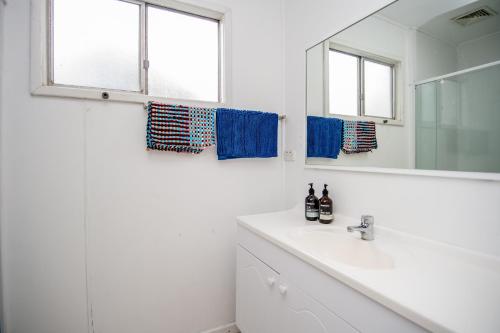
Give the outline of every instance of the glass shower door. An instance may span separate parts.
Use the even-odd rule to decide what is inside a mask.
[[[421,84],[416,87],[416,169],[485,172],[500,172],[500,65],[493,66],[440,80]]]

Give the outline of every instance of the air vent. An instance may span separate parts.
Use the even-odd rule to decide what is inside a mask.
[[[497,15],[497,13],[492,9],[486,6],[484,7],[478,8],[456,17],[451,20],[463,26],[467,26],[471,24],[479,22],[489,18],[490,17]]]

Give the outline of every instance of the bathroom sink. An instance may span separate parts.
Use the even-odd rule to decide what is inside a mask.
[[[369,241],[361,240],[358,235],[349,234],[345,229],[332,227],[314,226],[296,228],[288,234],[295,242],[305,250],[316,256],[329,261],[339,262],[343,264],[364,269],[381,270],[393,269],[395,265],[393,257],[382,250],[377,241]]]

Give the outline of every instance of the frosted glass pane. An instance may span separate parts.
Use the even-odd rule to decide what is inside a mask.
[[[370,116],[388,118],[393,118],[392,111],[392,69],[390,66],[377,63],[371,61],[365,60],[364,65],[364,69],[365,75],[364,79],[365,99],[365,106],[364,111],[366,116]]]
[[[416,87],[415,101],[416,105],[415,111],[416,115],[415,119],[416,123],[415,133],[416,137],[415,151],[416,157],[416,169],[427,169],[432,170],[436,169],[437,165],[436,147],[437,143],[437,90],[435,82],[425,83]]]
[[[357,116],[358,112],[358,58],[350,55],[334,51],[329,51],[329,114],[335,114]]]
[[[441,125],[446,126],[456,126],[458,122],[460,102],[460,83],[455,81],[446,79],[439,82],[439,99],[440,103],[439,107],[440,113],[440,120]]]
[[[458,90],[455,95],[445,94],[446,85],[440,85],[440,101],[442,106],[439,117],[441,120],[449,118],[442,115],[448,113],[459,113],[454,124],[449,123],[441,124],[438,129],[438,140],[443,140],[443,144],[437,146],[437,156],[441,159],[441,154],[450,158],[456,163],[456,171],[500,172],[500,64],[481,70],[460,75],[453,79]],[[459,103],[458,107],[450,101],[442,101],[451,98],[458,99]],[[452,139],[456,141],[455,146],[447,146],[446,142]],[[437,165],[442,169],[447,167],[447,160]]]
[[[172,98],[209,101],[217,102],[219,98],[219,35],[218,31],[219,25],[218,21],[212,20],[154,7],[148,7],[148,58],[150,62],[148,77],[149,95]]]
[[[54,83],[59,84],[125,90],[140,91],[140,5],[114,0],[54,0]]]
[[[424,84],[417,86],[417,92],[419,97],[418,102],[421,107],[418,108],[417,117],[417,122],[422,124],[431,126],[435,127],[437,122],[437,90],[435,81],[430,83]]]

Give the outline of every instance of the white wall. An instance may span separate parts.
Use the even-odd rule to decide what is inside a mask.
[[[331,185],[337,213],[357,217],[364,213],[374,215],[377,224],[388,226],[420,235],[490,253],[500,255],[500,205],[500,184],[495,182],[433,178],[429,177],[326,171],[304,169],[303,160],[299,158],[296,162],[286,163],[286,180],[287,206],[302,205],[306,192],[306,184],[311,181],[320,184],[325,182]],[[304,146],[305,138],[305,50],[315,44],[380,7],[389,3],[389,0],[353,1],[346,0],[307,2],[296,0],[288,0],[286,4],[286,62],[285,79],[286,85],[287,137],[286,149],[297,149],[297,156],[305,156]]]
[[[417,45],[416,49],[417,53],[416,60],[416,80],[419,81],[465,69],[500,60],[500,32],[487,35],[480,38],[467,41],[457,45],[448,43],[422,32],[418,31],[416,41]]]
[[[107,333],[150,332],[195,333],[234,321],[235,216],[281,209],[284,201],[282,183],[283,167],[280,159],[217,161],[213,149],[197,156],[145,151],[146,114],[140,105],[35,97],[29,94],[29,0],[8,1],[5,20],[4,62],[10,69],[2,76],[4,98],[0,101],[4,112],[2,124],[2,237],[7,333],[88,333],[88,313],[92,313],[95,332]],[[232,10],[233,106],[283,113],[283,50],[282,5],[280,0],[216,0]]]
[[[457,48],[458,54],[458,70],[460,70],[488,63],[500,60],[500,32],[496,32],[496,33],[485,36],[481,38],[472,40],[459,44]]]
[[[3,303],[3,274],[2,265],[3,259],[2,255],[3,251],[3,242],[1,242],[2,226],[2,218],[1,214],[2,208],[2,194],[0,190],[0,332],[3,331],[4,312]],[[4,75],[3,74],[3,63],[2,58],[3,58],[4,22],[4,2],[0,0],[0,78]],[[2,102],[3,98],[2,93],[2,80],[0,79],[0,189],[2,188],[2,179],[1,175],[3,170],[2,163],[3,158],[2,153],[1,145],[2,141],[2,134],[1,125],[3,122],[3,117]]]
[[[455,46],[422,32],[418,31],[416,33],[416,54],[415,79],[417,82],[423,80],[450,73],[457,71],[457,50]]]
[[[307,115],[324,116],[325,112],[325,80],[329,80],[325,73],[324,44],[319,44],[307,51],[306,59],[307,63],[306,66],[307,72],[306,74],[307,78],[306,82],[307,96]]]

